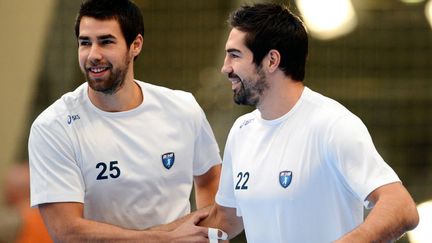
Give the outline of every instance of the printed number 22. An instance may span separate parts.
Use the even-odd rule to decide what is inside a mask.
[[[101,170],[96,179],[99,180],[103,180],[108,179],[108,175],[112,178],[117,178],[120,176],[121,172],[118,166],[117,167],[118,161],[111,161],[109,164],[109,171],[115,173],[109,173],[106,174],[108,167],[108,166],[106,163],[102,162],[98,163],[96,166],[97,169],[101,168]]]
[[[249,179],[249,172],[245,172],[244,174],[241,172],[239,172],[237,176],[238,180],[238,181],[235,187],[236,190],[247,190],[248,188],[248,186],[246,185]]]

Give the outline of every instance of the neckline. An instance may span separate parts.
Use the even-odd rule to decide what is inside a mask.
[[[255,117],[258,121],[264,125],[270,126],[274,126],[278,125],[289,118],[290,117],[297,111],[303,102],[304,98],[312,91],[307,87],[305,86],[299,99],[291,109],[286,113],[280,117],[270,120],[263,119],[260,112],[257,108],[254,112]]]
[[[147,104],[148,100],[148,95],[144,96],[145,91],[143,90],[145,89],[143,83],[137,80],[133,80],[139,87],[143,96],[144,97],[145,97],[141,103],[141,104],[134,108],[126,111],[112,112],[105,111],[100,109],[92,103],[88,95],[88,93],[87,89],[89,88],[87,82],[83,89],[83,94],[87,103],[92,110],[99,114],[103,116],[110,117],[118,117],[132,115],[142,110],[144,106],[144,102],[145,103]]]

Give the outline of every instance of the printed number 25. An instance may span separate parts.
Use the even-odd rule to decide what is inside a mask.
[[[237,176],[238,180],[238,181],[235,187],[236,190],[247,190],[248,188],[247,183],[249,179],[249,172],[245,172],[244,174],[241,172],[239,172]]]
[[[121,173],[120,168],[117,166],[118,162],[119,161],[111,161],[109,164],[109,172],[115,172],[113,173],[109,173],[109,176],[114,179],[119,177]],[[99,180],[103,180],[108,179],[108,175],[106,174],[108,167],[107,163],[101,162],[96,165],[96,166],[97,169],[101,168],[101,170],[96,179]]]

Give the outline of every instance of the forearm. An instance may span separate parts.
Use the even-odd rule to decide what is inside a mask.
[[[391,189],[390,193],[382,194],[378,200],[374,200],[376,204],[363,223],[336,242],[391,242],[395,241],[403,235],[407,231],[415,228],[418,223],[418,213],[414,202],[405,189],[405,188],[397,184],[392,184],[382,189],[384,190]]]
[[[83,204],[81,203],[69,202],[71,203],[62,203],[42,204],[38,206],[42,217],[46,225],[50,235],[55,242],[119,242],[136,242],[144,240],[148,242],[169,242],[171,234],[171,232],[145,231],[131,230],[112,225],[94,221],[83,218]]]
[[[214,204],[215,196],[218,189],[221,167],[220,163],[219,165],[214,166],[208,171],[204,174],[200,176],[195,176],[194,179],[195,203],[196,202],[197,209],[205,208]]]
[[[387,207],[385,208],[376,208],[369,214],[364,223],[343,237],[339,242],[393,242],[400,238],[405,232],[413,228],[413,223],[407,223],[404,218],[400,211],[396,210]]]
[[[205,213],[195,213],[190,218],[186,218],[181,225],[174,230],[170,231],[155,230],[131,230],[112,225],[94,221],[83,218],[83,203],[56,203],[39,205],[40,211],[49,232],[55,242],[155,242],[159,243],[172,242],[202,242],[206,239],[207,233],[207,229],[195,226],[198,222],[208,215]]]
[[[56,230],[48,228],[55,242],[119,242],[117,241],[126,242],[135,242],[139,241],[152,242],[170,242],[170,233],[161,231],[148,231],[130,230],[111,225],[88,220],[80,218],[68,223],[68,226],[62,228],[63,230],[58,229]]]
[[[194,215],[197,213],[202,213],[209,212],[211,208],[211,206],[206,206],[208,207],[203,208],[184,216],[170,223],[156,226],[149,228],[149,230],[154,231],[170,231],[174,230],[180,226],[182,224],[188,220]]]
[[[222,207],[216,204],[211,208],[211,209],[208,217],[202,220],[199,224],[201,226],[217,228],[222,230],[228,234],[228,240],[233,238],[243,231],[243,226],[242,219],[236,216],[235,211],[236,209],[232,208],[228,208]]]

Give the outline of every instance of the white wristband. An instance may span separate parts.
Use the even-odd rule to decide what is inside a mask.
[[[227,233],[219,229],[213,228],[208,228],[208,237],[210,241],[210,243],[218,243],[218,240],[227,240],[228,238],[228,237]]]

